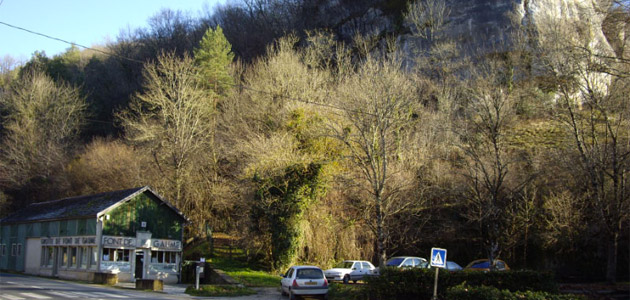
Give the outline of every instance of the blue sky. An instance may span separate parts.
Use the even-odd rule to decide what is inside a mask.
[[[9,24],[89,47],[93,45],[105,44],[107,40],[115,41],[120,31],[129,28],[134,29],[147,26],[147,20],[163,8],[188,12],[195,18],[207,7],[212,11],[217,3],[226,3],[226,0],[0,0],[0,21]],[[70,45],[62,42],[49,39],[0,24],[0,59],[8,55],[19,61],[28,60],[35,51],[44,51],[48,57],[64,52]]]

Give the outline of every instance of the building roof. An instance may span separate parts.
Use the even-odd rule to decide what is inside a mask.
[[[121,204],[126,201],[130,200],[139,194],[147,191],[166,204],[180,216],[183,220],[187,221],[186,217],[178,210],[147,186],[129,189],[102,193],[92,195],[72,197],[56,200],[37,203],[32,204],[0,220],[0,224],[17,223],[23,223],[39,221],[65,219],[88,218],[97,218],[106,211]]]

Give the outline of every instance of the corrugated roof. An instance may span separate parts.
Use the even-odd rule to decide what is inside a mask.
[[[84,196],[73,197],[50,201],[37,203],[32,204],[0,220],[0,223],[18,223],[58,219],[90,217],[96,218],[98,213],[125,199],[139,192],[150,189],[146,186],[131,189],[116,191]]]

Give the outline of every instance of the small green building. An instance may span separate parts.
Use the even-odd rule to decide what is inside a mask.
[[[32,204],[0,220],[0,269],[17,271],[30,274],[80,280],[93,281],[95,273],[111,273],[118,274],[118,281],[133,282],[137,279],[160,279],[168,283],[178,282],[182,257],[183,226],[188,222],[184,215],[147,186],[138,188],[70,198]]]

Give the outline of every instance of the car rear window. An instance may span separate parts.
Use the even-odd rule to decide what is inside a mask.
[[[307,268],[309,269],[298,269],[297,271],[296,278],[301,279],[320,279],[324,277],[323,272],[319,269],[311,268]]]

